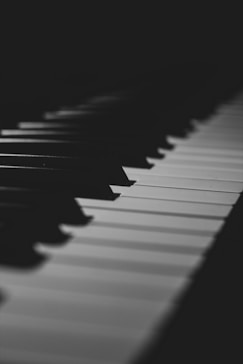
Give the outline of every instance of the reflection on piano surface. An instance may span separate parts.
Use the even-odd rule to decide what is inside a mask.
[[[232,244],[239,261],[240,225],[239,219],[243,181],[243,126],[243,97],[238,92],[242,83],[231,74],[220,83],[222,73],[206,72],[192,63],[161,77],[158,73],[145,75],[114,86],[96,87],[94,93],[73,98],[57,83],[54,103],[44,100],[42,105],[17,110],[6,109],[5,118],[1,120],[0,155],[0,212],[1,224],[0,271],[1,275],[0,314],[0,363],[66,363],[83,363],[88,364],[177,362],[181,360],[194,363],[196,354],[206,362],[209,355],[214,359],[227,355],[235,357],[238,341],[230,331],[237,323],[239,303],[234,285],[239,285],[239,274],[234,272],[233,253],[228,251],[228,246]],[[225,255],[230,259],[230,273],[225,262]],[[235,308],[235,312],[226,312]]]

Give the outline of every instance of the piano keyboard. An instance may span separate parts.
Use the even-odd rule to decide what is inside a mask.
[[[165,158],[148,157],[147,162],[154,164],[151,169],[123,167],[128,179],[136,182],[132,185],[111,185],[111,190],[120,196],[115,199],[106,199],[77,197],[76,201],[86,215],[93,217],[86,226],[61,225],[62,232],[69,235],[69,240],[61,246],[52,246],[37,242],[35,251],[50,258],[40,267],[32,271],[13,269],[1,266],[1,289],[5,298],[0,308],[0,361],[4,364],[120,364],[131,363],[156,335],[159,325],[165,326],[176,311],[180,299],[191,284],[195,274],[203,265],[207,254],[237,201],[243,189],[243,96],[239,95],[236,99],[218,108],[217,112],[204,123],[194,122],[196,129],[185,138],[171,137],[167,139],[176,147],[172,150],[160,149]],[[19,124],[19,131],[35,126],[24,122]],[[15,132],[2,131],[2,136],[11,137]]]

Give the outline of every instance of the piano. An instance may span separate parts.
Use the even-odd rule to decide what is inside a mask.
[[[200,360],[238,355],[237,337],[234,332],[240,319],[239,301],[240,274],[234,267],[240,256],[241,226],[240,219],[243,181],[242,150],[242,124],[243,98],[238,80],[229,78],[227,86],[215,97],[211,90],[218,87],[218,77],[211,77],[197,93],[180,98],[176,112],[171,111],[170,100],[161,102],[157,91],[151,96],[145,91],[156,84],[151,75],[146,79],[143,74],[143,80],[132,80],[127,89],[83,97],[79,104],[48,108],[38,119],[17,119],[11,115],[10,128],[2,125],[0,142],[1,180],[1,290],[0,333],[1,363],[133,363],[176,362],[180,357],[191,362],[197,355]],[[196,103],[203,96],[205,102],[194,111],[188,107],[192,97]],[[114,125],[120,125],[120,131],[112,130]],[[235,253],[228,251],[230,244]]]
[[[243,155],[243,101],[241,68],[227,63],[186,60],[178,62],[165,61],[160,68],[161,57],[156,58],[156,64],[143,70],[148,58],[136,67],[127,64],[127,54],[109,70],[111,51],[104,57],[100,45],[101,67],[96,73],[89,70],[87,57],[82,64],[84,71],[76,71],[81,57],[78,51],[73,72],[72,59],[67,62],[69,53],[63,48],[51,58],[52,67],[47,67],[49,55],[40,53],[28,71],[29,62],[22,62],[23,74],[18,70],[3,76],[3,89],[1,106],[0,165],[0,360],[0,364],[125,364],[195,362],[239,361],[241,351],[240,332],[242,322],[240,290],[241,282]],[[132,41],[125,48],[133,52]],[[70,71],[62,73],[66,62]],[[64,53],[60,64],[54,63]],[[141,45],[138,52],[139,57],[144,49]]]

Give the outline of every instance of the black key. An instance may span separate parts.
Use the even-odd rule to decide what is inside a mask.
[[[42,155],[20,154],[0,154],[0,165],[15,166],[19,166],[45,168],[53,168],[78,171],[82,173],[87,173],[87,169],[89,174],[91,169],[95,169],[97,175],[99,174],[103,174],[106,176],[108,184],[128,186],[134,183],[128,179],[124,171],[120,165],[116,162],[108,158],[91,158],[83,156],[84,157],[74,157],[60,156]]]
[[[143,145],[137,146],[134,141],[129,143],[103,140],[98,140],[90,142],[84,141],[73,141],[49,139],[36,139],[32,138],[26,139],[2,138],[0,141],[0,153],[9,154],[29,154],[46,155],[78,157],[82,156],[95,157],[100,157],[111,159],[118,161],[119,165],[128,166],[137,166],[143,168],[148,168],[152,165],[146,161],[147,152],[142,150]]]
[[[82,197],[99,198],[112,200],[116,198],[118,195],[113,193],[106,180],[104,175],[96,173],[95,169],[86,170],[86,173],[70,170],[46,168],[26,167],[0,166],[0,177],[1,185],[21,187],[39,188],[45,190],[62,190],[71,192],[76,196]]]
[[[157,133],[154,135],[150,132],[143,134],[135,132],[128,135],[119,134],[111,135],[94,135],[90,132],[78,130],[57,131],[55,130],[15,130],[2,131],[2,139],[7,139],[10,137],[15,140],[26,139],[30,138],[33,139],[44,140],[48,138],[54,140],[61,140],[78,142],[81,144],[87,143],[87,140],[96,145],[102,145],[111,146],[112,149],[118,150],[121,155],[129,152],[130,155],[139,154],[152,157],[159,157],[158,148],[172,149],[172,146]]]
[[[72,194],[64,191],[47,191],[39,189],[4,186],[0,186],[0,219],[4,220],[11,219],[15,217],[21,218],[20,214],[31,214],[37,211],[56,219],[59,223],[78,224],[86,223],[88,218],[83,214],[81,209],[74,199]]]
[[[19,217],[24,213],[28,212],[31,213],[30,209],[33,210],[29,205],[23,203],[11,202],[2,202],[1,200],[0,205],[0,221],[5,221],[9,219],[9,218],[13,219],[17,217],[15,216]]]

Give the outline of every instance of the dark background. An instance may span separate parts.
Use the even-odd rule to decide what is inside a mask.
[[[104,2],[88,2],[88,6],[83,2],[70,2],[9,1],[1,3],[0,14],[1,34],[0,53],[1,103],[16,101],[24,103],[41,98],[57,80],[63,80],[67,87],[90,88],[95,85],[114,84],[120,80],[149,72],[159,72],[168,66],[193,62],[204,62],[221,66],[230,71],[241,72],[241,23],[236,16],[237,9],[232,12],[230,8],[216,8],[196,5],[176,4],[166,5],[165,2]]]

